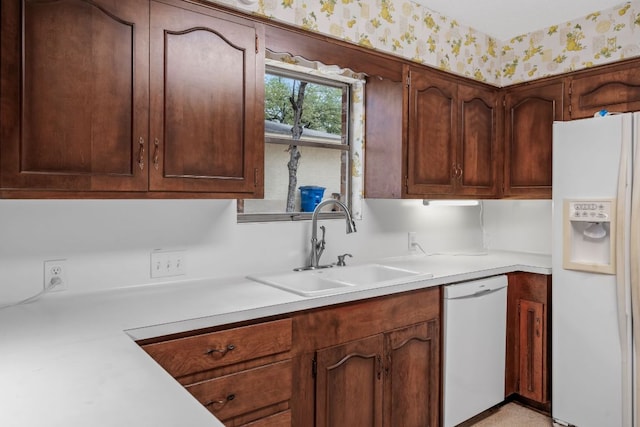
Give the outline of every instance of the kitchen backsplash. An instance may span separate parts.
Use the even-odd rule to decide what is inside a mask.
[[[304,264],[309,250],[310,222],[260,223],[237,224],[235,202],[220,200],[0,200],[0,269],[2,276],[0,304],[25,298],[40,291],[43,285],[43,260],[67,259],[66,269],[68,292],[81,292],[205,277],[243,276],[250,273],[287,270]],[[549,253],[544,236],[551,234],[548,228],[546,201],[529,203],[542,207],[535,212],[522,206],[522,201],[503,201],[485,202],[484,213],[481,207],[424,207],[421,200],[366,200],[363,209],[363,219],[357,222],[358,233],[346,235],[343,220],[321,221],[327,228],[327,248],[322,261],[333,262],[339,253],[353,253],[352,262],[364,262],[383,257],[408,255],[407,232],[416,232],[418,242],[426,252],[468,253],[484,251],[483,232],[495,246],[490,248]],[[187,275],[172,279],[150,279],[150,253],[155,249],[185,251]],[[504,247],[504,242],[514,242],[517,235],[518,247]]]
[[[551,223],[552,205],[551,200],[487,200],[483,202],[484,208],[484,245],[492,250],[499,250],[545,254],[551,254]]]

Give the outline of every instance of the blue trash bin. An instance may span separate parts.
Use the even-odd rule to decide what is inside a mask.
[[[322,200],[325,191],[325,187],[315,186],[300,186],[299,189],[301,193],[301,212],[313,212],[316,207]]]

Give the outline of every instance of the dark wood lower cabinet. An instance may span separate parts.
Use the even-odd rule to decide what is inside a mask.
[[[382,367],[382,357],[384,338],[382,334],[317,351],[316,406],[316,427],[344,426],[363,427],[368,426],[382,427],[383,392]]]
[[[543,411],[550,412],[551,400],[551,276],[519,272],[509,274],[508,302],[507,313],[507,341],[505,394]]]
[[[291,319],[286,318],[212,331],[195,331],[187,336],[161,338],[141,342],[142,348],[204,406],[228,427],[291,427],[290,399],[292,394],[292,363],[289,351],[291,347]]]
[[[546,324],[545,317],[545,304],[524,299],[520,299],[518,303],[519,329],[518,338],[520,339],[519,352],[519,376],[518,393],[522,396],[540,402],[544,402],[545,395],[544,390],[545,381],[544,374],[545,365],[544,360],[545,350],[546,350],[544,329]]]
[[[372,427],[393,426],[413,427],[438,426],[440,418],[440,307],[441,291],[439,287],[427,289],[326,308],[294,316],[294,352],[299,354],[294,360],[293,396],[291,402],[293,426],[333,427],[338,426]]]
[[[385,383],[384,391],[385,397],[384,425],[388,427],[399,426],[439,426],[440,364],[439,323],[436,319],[392,331],[385,334],[385,346],[386,362],[384,379]]]
[[[294,313],[285,318],[257,320],[249,324],[233,325],[146,340],[138,344],[227,427],[309,427],[313,426],[334,427],[437,427],[440,419],[440,321],[441,287],[424,289]]]
[[[317,369],[316,388],[316,427],[345,426],[403,426],[408,427],[437,426],[439,413],[439,348],[437,336],[438,320],[429,321],[320,350],[316,354]]]

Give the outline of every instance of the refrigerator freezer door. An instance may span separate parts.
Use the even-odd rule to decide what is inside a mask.
[[[553,134],[553,223],[552,258],[553,276],[552,311],[552,417],[564,423],[585,427],[622,426],[622,380],[621,355],[618,325],[616,276],[563,269],[563,203],[564,199],[616,198],[623,130],[631,121],[618,114],[617,116],[554,123]]]

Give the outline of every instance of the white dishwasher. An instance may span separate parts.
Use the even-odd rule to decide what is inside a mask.
[[[444,410],[443,427],[453,427],[495,405],[504,400],[505,380],[506,326],[507,280],[506,276],[497,276],[489,278],[444,286],[443,322],[444,350],[443,371]]]

